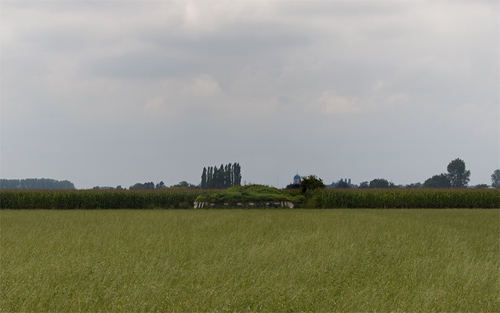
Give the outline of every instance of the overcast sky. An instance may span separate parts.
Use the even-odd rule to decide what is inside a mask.
[[[1,178],[49,178],[72,181],[78,188],[121,185],[127,188],[137,182],[162,181],[168,186],[184,181],[199,185],[203,167],[237,162],[241,164],[243,181],[282,187],[292,182],[293,176],[315,174],[327,184],[349,177],[355,184],[381,177],[398,184],[421,182],[434,175],[443,173],[451,159],[462,158],[471,172],[470,185],[481,183],[491,184],[491,173],[500,166],[500,51],[499,1],[19,1],[2,1],[0,9],[1,25]]]

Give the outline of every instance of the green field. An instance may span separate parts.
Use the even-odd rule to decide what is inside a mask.
[[[500,312],[500,209],[388,210],[312,210],[240,210],[0,210],[0,308],[2,312],[159,311],[191,312],[196,311],[297,311],[384,312],[395,311]]]

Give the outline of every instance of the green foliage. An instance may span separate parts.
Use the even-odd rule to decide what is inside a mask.
[[[439,175],[434,175],[434,176],[426,180],[423,185],[424,188],[451,188],[451,182],[448,175],[443,173]]]
[[[193,189],[197,189],[201,187],[196,185],[191,184],[186,181],[182,181],[177,184],[170,187],[172,188],[176,188]]]
[[[147,182],[145,183],[137,183],[132,186],[129,187],[130,190],[151,190],[155,189],[155,184],[152,182]]]
[[[204,194],[197,197],[195,201],[202,202],[220,203],[253,202],[278,201],[283,201],[300,202],[303,200],[303,196],[291,194],[280,190],[276,188],[263,185],[249,185],[245,186],[234,186],[222,192],[216,192],[209,194]]]
[[[313,201],[311,206],[317,208],[500,208],[500,191],[487,189],[432,189],[420,188],[418,189],[364,189],[350,190],[330,189],[315,192],[312,196]]]
[[[0,207],[3,209],[134,209],[157,208],[180,208],[182,203],[188,203],[192,207],[194,200],[201,192],[208,193],[213,191],[196,191],[164,188],[159,190],[76,190],[66,191],[62,190],[54,191],[42,191],[32,190],[28,191],[16,190],[0,190]]]
[[[1,214],[0,305],[2,312],[303,312],[500,312],[498,283],[500,279],[499,239],[499,210],[191,210],[55,211],[3,210]]]
[[[61,181],[52,179],[48,179],[42,178],[43,179],[33,178],[29,179],[0,179],[0,189],[11,189],[34,190],[56,190],[60,189],[63,190],[72,189],[76,189],[73,183],[67,180]]]
[[[225,189],[233,186],[237,186],[241,184],[241,168],[238,162],[233,164],[230,163],[225,165],[221,164],[220,168],[214,167],[203,168],[200,185],[202,189]]]
[[[470,171],[466,169],[465,162],[458,158],[449,163],[447,168],[448,172],[448,177],[453,188],[462,188],[467,186],[470,179]]]
[[[500,169],[496,169],[491,176],[492,186],[492,187],[499,188],[500,188]]]
[[[474,187],[477,188],[488,188],[488,185],[486,184],[478,184]]]
[[[319,178],[315,175],[310,175],[306,177],[302,177],[301,184],[301,191],[304,193],[308,191],[313,191],[317,189],[321,189],[325,188],[325,186],[321,178]]]
[[[369,188],[387,188],[394,187],[394,184],[389,182],[385,179],[381,178],[376,178],[378,179],[373,179],[369,184]]]
[[[134,209],[161,208],[192,208],[194,201],[211,202],[249,202],[272,201],[287,201],[304,203],[305,207],[328,208],[500,208],[500,189],[428,189],[424,188],[414,189],[320,189],[313,191],[309,191],[304,194],[296,190],[279,190],[275,188],[259,185],[232,187],[223,192],[215,190],[165,188],[160,190],[69,190],[47,191],[32,190],[28,191],[20,190],[0,190],[0,208],[5,209]]]
[[[337,183],[336,182],[335,188],[341,188],[345,189],[347,188],[351,188],[351,186],[347,180],[340,179]]]

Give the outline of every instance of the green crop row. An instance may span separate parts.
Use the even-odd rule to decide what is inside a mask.
[[[50,190],[39,191],[35,190],[21,191],[2,190],[0,193],[0,207],[3,209],[135,209],[158,208],[192,208],[194,200],[201,192],[208,193],[211,191],[173,191],[167,190],[153,191],[137,190],[139,191],[125,190],[101,190],[97,191],[93,190],[74,190],[70,191],[62,190]]]
[[[192,208],[196,198],[202,195],[207,198],[218,195],[216,190],[170,190],[166,189],[150,191],[142,190],[52,190],[0,190],[0,208],[5,209],[137,209],[160,208]],[[306,193],[304,202],[301,206],[319,208],[500,208],[500,190],[472,189],[373,189],[353,190],[325,189]],[[298,192],[284,192],[289,197],[300,197]]]
[[[349,190],[327,189],[314,192],[311,196],[308,205],[318,208],[500,208],[500,190],[482,189],[401,189]]]

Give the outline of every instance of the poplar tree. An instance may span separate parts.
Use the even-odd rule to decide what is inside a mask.
[[[204,166],[201,178],[201,182],[200,186],[202,189],[206,189],[207,187],[207,171],[205,167]]]

